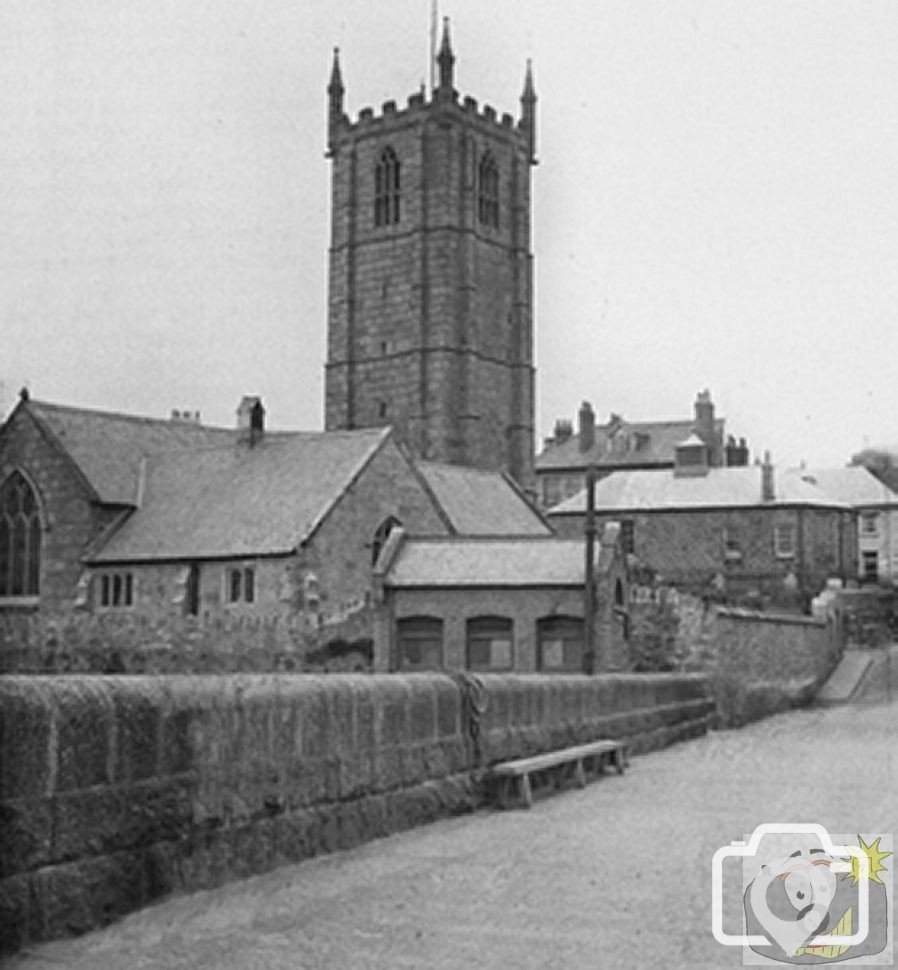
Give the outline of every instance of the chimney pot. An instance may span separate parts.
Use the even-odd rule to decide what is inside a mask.
[[[256,396],[243,396],[237,410],[238,441],[247,444],[251,447],[261,440],[264,435],[264,424],[265,410],[260,398]]]

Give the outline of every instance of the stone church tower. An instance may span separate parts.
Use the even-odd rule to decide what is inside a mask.
[[[352,122],[343,111],[344,89],[336,50],[329,87],[328,154],[332,161],[332,200],[325,417],[327,431],[391,424],[417,457],[510,472],[522,487],[533,488],[534,400],[530,170],[535,163],[535,95],[528,63],[519,121],[467,97],[461,102],[454,86],[454,59],[446,21],[438,57],[439,82],[429,101],[423,92],[411,96],[403,109],[388,100],[378,116],[368,107]]]

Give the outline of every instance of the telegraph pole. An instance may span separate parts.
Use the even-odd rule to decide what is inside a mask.
[[[590,465],[587,471],[586,482],[586,513],[584,530],[585,536],[585,577],[584,600],[584,645],[583,672],[590,675],[595,673],[596,663],[595,622],[596,601],[595,578],[595,546],[596,534],[595,511],[595,490],[597,471],[595,465]]]

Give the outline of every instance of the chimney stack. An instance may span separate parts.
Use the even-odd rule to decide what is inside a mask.
[[[237,412],[238,442],[252,447],[264,437],[264,422],[265,410],[260,398],[256,396],[244,396],[238,407]]]
[[[553,439],[553,444],[560,444],[570,439],[574,433],[571,420],[559,418],[555,423]]]
[[[595,441],[595,414],[589,402],[583,401],[580,407],[578,416],[579,420],[579,450],[583,453],[590,451],[594,447]]]
[[[775,501],[774,471],[769,450],[765,452],[762,467],[762,501],[767,503]]]

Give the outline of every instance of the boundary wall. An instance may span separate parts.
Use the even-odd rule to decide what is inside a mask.
[[[474,808],[483,803],[482,769],[494,762],[602,737],[626,738],[636,753],[706,733],[714,706],[703,674],[525,675],[342,675],[245,674],[189,676],[5,676],[0,682],[0,947],[7,952],[32,942],[88,931],[173,891],[195,891]]]

